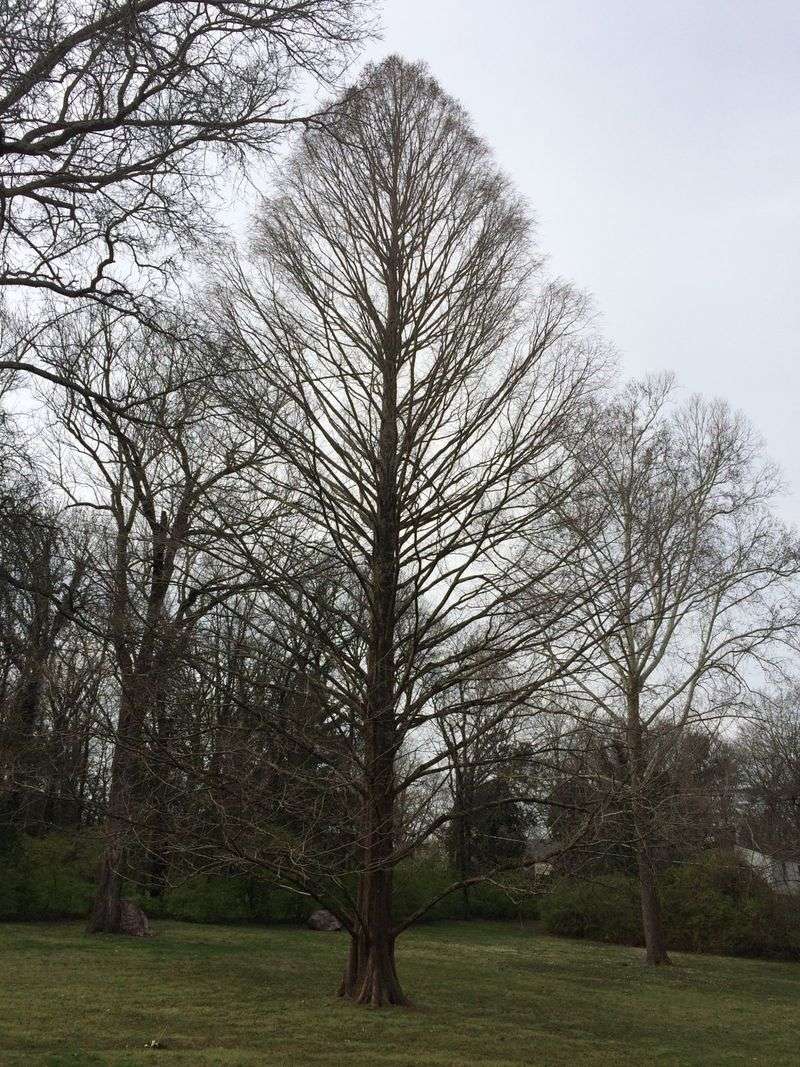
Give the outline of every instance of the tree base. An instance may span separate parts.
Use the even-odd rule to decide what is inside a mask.
[[[394,956],[394,943],[390,942],[380,947],[368,947],[356,938],[352,938],[346,969],[338,992],[340,996],[362,1006],[373,1007],[410,1007],[411,1003],[404,994],[397,975]]]
[[[649,967],[656,967],[671,966],[672,962],[668,955],[664,955],[656,958],[650,958],[646,954],[642,961],[643,965]]]

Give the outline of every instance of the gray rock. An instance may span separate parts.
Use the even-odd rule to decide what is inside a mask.
[[[129,936],[142,937],[151,936],[152,932],[146,915],[134,900],[124,899],[120,903],[120,932]]]
[[[311,914],[308,920],[308,925],[311,930],[322,932],[332,932],[341,931],[343,927],[337,917],[330,912],[324,909],[319,909]]]

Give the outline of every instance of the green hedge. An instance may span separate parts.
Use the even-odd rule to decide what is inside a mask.
[[[731,854],[712,853],[666,872],[661,881],[662,910],[669,947],[680,950],[800,961],[800,900],[775,893]],[[545,930],[558,935],[635,945],[643,944],[638,889],[635,879],[620,874],[581,881],[555,881],[542,901],[541,912]]]
[[[634,879],[620,874],[610,874],[590,880],[560,880],[552,883],[541,902],[541,915],[545,930],[556,935],[635,945],[641,943],[641,925],[637,886]]]
[[[0,920],[59,919],[87,915],[93,894],[93,880],[98,854],[97,842],[89,836],[74,838],[58,835],[36,839],[6,833],[0,842]]]
[[[668,943],[675,949],[800,961],[800,900],[778,895],[730,854],[714,853],[666,872],[661,881],[661,893]],[[425,916],[425,920],[472,919],[532,920],[540,914],[546,931],[559,935],[635,945],[642,944],[638,891],[635,879],[616,874],[589,880],[555,880],[540,900],[531,894],[525,877],[510,878],[501,885],[488,883],[470,888],[469,909],[461,891],[441,899]],[[84,918],[90,909],[100,841],[90,833],[75,837],[57,835],[36,839],[8,833],[0,838],[0,921]],[[149,916],[201,923],[303,924],[316,904],[309,898],[250,875],[197,875],[173,886],[158,900],[136,893]],[[395,912],[398,919],[414,912],[454,882],[454,874],[437,854],[431,852],[407,861],[396,870]]]
[[[63,834],[36,839],[10,835],[0,842],[0,921],[86,917],[90,908],[100,844],[96,836],[85,834],[75,839]],[[215,874],[181,879],[159,898],[151,898],[132,885],[126,893],[138,899],[150,917],[201,923],[303,924],[318,905],[308,897],[246,874],[227,875]],[[413,913],[456,881],[453,873],[436,854],[422,855],[399,866],[395,878],[395,912],[398,919]],[[512,879],[502,885],[486,884],[470,888],[468,917],[490,919],[529,919],[537,917],[537,902],[527,890],[525,878]],[[463,894],[456,892],[439,901],[425,916],[425,920],[467,918]]]
[[[461,891],[449,894],[425,913],[425,920],[462,919],[529,920],[538,918],[538,899],[530,892],[530,880],[525,874],[503,876],[502,882],[485,882],[470,887],[468,891],[468,903]],[[413,913],[443,892],[458,878],[442,858],[435,854],[423,854],[400,865],[395,872],[394,911],[398,919]]]

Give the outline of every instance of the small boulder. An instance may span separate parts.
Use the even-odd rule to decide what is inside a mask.
[[[124,899],[120,903],[120,932],[129,936],[142,937],[151,936],[152,932],[146,915],[134,900]]]
[[[342,930],[342,925],[336,916],[327,910],[323,909],[319,909],[312,913],[308,920],[308,925],[311,930],[322,932],[336,932]]]

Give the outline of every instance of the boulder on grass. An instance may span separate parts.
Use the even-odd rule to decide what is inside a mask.
[[[129,936],[142,937],[151,936],[152,932],[146,915],[134,900],[124,899],[120,903],[120,932]]]
[[[308,925],[311,930],[322,932],[336,932],[342,930],[342,925],[338,918],[330,912],[324,909],[319,909],[312,913],[308,920]]]

